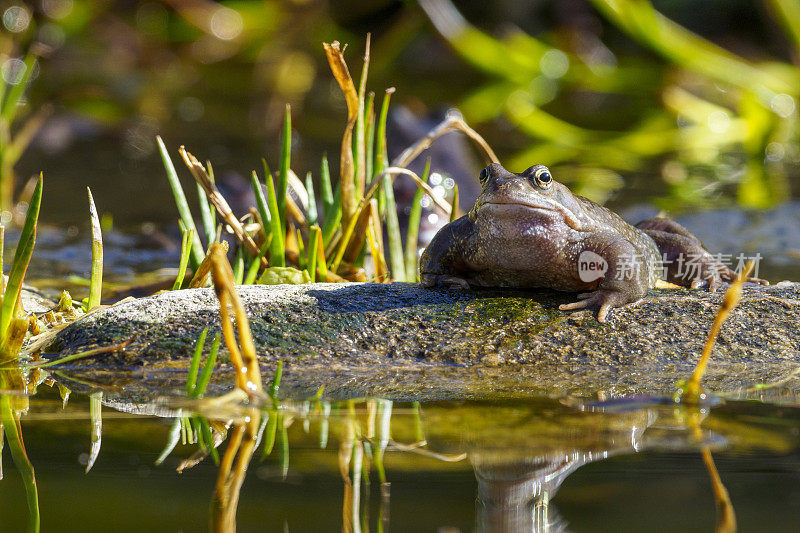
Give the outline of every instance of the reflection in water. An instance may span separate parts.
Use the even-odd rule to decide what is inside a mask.
[[[656,413],[646,409],[603,417],[593,413],[577,413],[529,412],[523,417],[516,417],[517,429],[512,453],[503,452],[503,442],[497,442],[490,427],[469,432],[465,435],[470,441],[470,458],[478,483],[477,530],[489,532],[552,532],[565,530],[567,525],[549,503],[568,476],[584,464],[619,454],[634,453],[640,449],[642,436],[645,430],[656,418]],[[494,428],[500,435],[501,423]]]
[[[288,470],[289,442],[286,429],[296,420],[301,420],[306,433],[313,423],[319,428],[318,443],[325,449],[329,438],[327,432],[332,422],[338,431],[338,467],[343,484],[342,505],[342,531],[358,533],[368,532],[372,523],[378,532],[389,530],[390,491],[383,460],[387,450],[425,455],[440,461],[460,461],[468,457],[478,483],[476,509],[477,531],[522,532],[552,532],[565,530],[567,525],[550,502],[566,478],[578,468],[588,463],[617,455],[636,453],[648,446],[644,433],[658,420],[662,426],[672,426],[701,444],[704,440],[697,411],[665,410],[652,403],[626,405],[618,402],[608,411],[596,406],[588,412],[552,403],[532,406],[473,405],[431,409],[424,421],[419,405],[393,413],[393,402],[381,399],[349,400],[333,405],[318,398],[312,401],[276,403],[262,411],[251,407],[240,413],[229,432],[228,446],[221,463],[213,500],[213,530],[234,532],[236,508],[248,463],[263,439],[265,456],[271,454],[277,438],[281,471],[284,479]],[[708,445],[702,445],[701,450],[720,512],[717,532],[730,532],[736,529],[733,507],[716,470]],[[369,497],[373,477],[381,484],[376,519],[371,522]],[[392,440],[392,429],[419,437],[414,443],[402,444]]]
[[[4,433],[15,465],[19,471],[25,488],[26,497],[28,508],[28,531],[38,531],[40,523],[38,493],[33,465],[29,460],[23,439],[21,426],[19,420],[21,414],[27,411],[29,406],[26,383],[22,373],[18,370],[0,370],[0,397],[0,453],[2,449],[2,442]],[[2,479],[2,469],[0,469],[0,479]]]
[[[228,445],[221,461],[212,503],[212,530],[221,532],[236,531],[236,513],[241,487],[244,481],[248,466],[253,456],[257,443],[257,438],[261,417],[260,411],[256,408],[250,408],[247,415],[242,422],[237,423],[229,433]]]
[[[112,430],[99,422],[100,401],[106,406],[105,417],[114,421],[110,406],[131,411],[157,413],[175,419],[171,430],[158,433],[168,446],[157,462],[174,453],[173,464],[185,472],[220,449],[216,483],[209,486],[205,502],[211,501],[210,528],[215,531],[236,531],[238,501],[256,497],[241,490],[253,458],[269,458],[252,482],[259,483],[265,468],[275,473],[273,479],[287,478],[290,483],[270,495],[264,514],[305,471],[339,473],[340,487],[336,497],[343,532],[389,531],[390,508],[403,509],[394,499],[409,497],[392,491],[391,480],[403,479],[402,472],[420,471],[431,477],[450,463],[471,464],[477,483],[477,502],[465,497],[461,502],[476,513],[474,525],[478,531],[562,531],[576,518],[573,500],[570,512],[559,514],[553,504],[558,502],[557,492],[565,479],[582,466],[602,459],[656,449],[700,451],[718,507],[717,531],[734,531],[737,525],[732,505],[709,451],[733,443],[783,451],[796,448],[796,438],[775,431],[763,415],[732,416],[722,405],[706,411],[650,402],[591,405],[567,405],[548,399],[488,403],[483,402],[412,404],[379,399],[327,401],[318,396],[301,401],[268,399],[265,407],[242,406],[242,394],[219,399],[128,404],[93,393],[82,416],[92,415],[91,435],[81,423],[83,433],[81,450],[98,442],[95,432]],[[39,522],[35,477],[22,440],[19,416],[27,416],[29,398],[16,392],[0,395],[5,436],[17,470],[22,473],[29,504],[29,525]],[[25,391],[28,382],[18,373],[4,373],[4,390]],[[320,503],[313,499],[298,501],[300,507],[314,514]],[[104,457],[114,453],[115,437],[106,435]],[[608,501],[612,494],[593,493],[590,502]],[[195,443],[196,451],[175,448],[179,442]],[[399,523],[408,524],[408,511],[394,516]],[[206,517],[204,504],[193,511]],[[329,450],[308,456],[311,449]],[[95,483],[103,477],[91,472]],[[248,505],[248,520],[252,520],[252,507]],[[424,481],[416,490],[428,490]]]

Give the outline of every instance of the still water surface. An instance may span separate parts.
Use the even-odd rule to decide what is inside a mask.
[[[714,531],[718,524],[712,478],[715,467],[728,494],[740,531],[797,531],[800,526],[800,410],[784,397],[781,406],[731,400],[699,411],[644,399],[595,403],[537,398],[498,402],[435,402],[419,404],[375,399],[342,401],[281,399],[279,410],[271,406],[258,414],[261,435],[233,509],[238,531],[654,531]],[[219,449],[223,463],[219,468],[210,457],[178,474],[175,468],[199,449],[197,444],[178,444],[161,465],[154,464],[169,440],[175,417],[132,414],[119,409],[169,413],[164,407],[123,401],[125,393],[114,393],[102,399],[102,442],[93,469],[85,473],[92,443],[89,399],[73,392],[64,408],[57,390],[42,383],[20,417],[24,441],[37,478],[42,531],[202,531],[221,516],[220,506],[212,505],[216,484],[237,425],[254,413],[234,405],[191,404],[217,421],[231,424]],[[23,484],[6,445],[3,455],[3,479],[0,483],[0,513],[3,531],[24,531],[28,515]],[[382,451],[386,484],[381,484],[378,463]],[[235,482],[221,492],[236,501]]]

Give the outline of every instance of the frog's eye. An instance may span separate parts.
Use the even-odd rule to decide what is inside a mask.
[[[489,175],[488,167],[482,170],[479,176],[479,180],[481,184],[485,183],[488,179]]]
[[[544,168],[540,168],[535,171],[534,178],[537,184],[538,185],[543,188],[548,188],[553,184],[553,179],[548,169]]]

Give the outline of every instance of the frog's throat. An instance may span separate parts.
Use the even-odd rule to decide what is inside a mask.
[[[538,203],[517,200],[512,202],[505,202],[500,199],[482,202],[474,207],[476,211],[485,205],[511,205],[528,207],[535,210],[552,211],[561,214],[564,218],[565,224],[574,230],[579,231],[584,231],[584,225],[578,217],[571,211],[558,202],[542,197]]]

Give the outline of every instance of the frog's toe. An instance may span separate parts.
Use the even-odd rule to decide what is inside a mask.
[[[728,269],[727,272],[723,272],[721,275],[722,279],[727,282],[732,282],[736,280],[737,274],[735,271]],[[747,282],[759,284],[764,285],[769,285],[769,281],[760,278],[748,276],[745,280]]]
[[[590,306],[591,304],[589,299],[579,301],[566,304],[559,305],[559,310],[576,310],[585,308]]]
[[[559,310],[575,310],[593,307],[600,307],[596,318],[601,323],[605,322],[610,311],[615,307],[619,307],[631,301],[621,292],[608,290],[598,290],[590,293],[582,293],[577,296],[580,301],[560,305]]]

